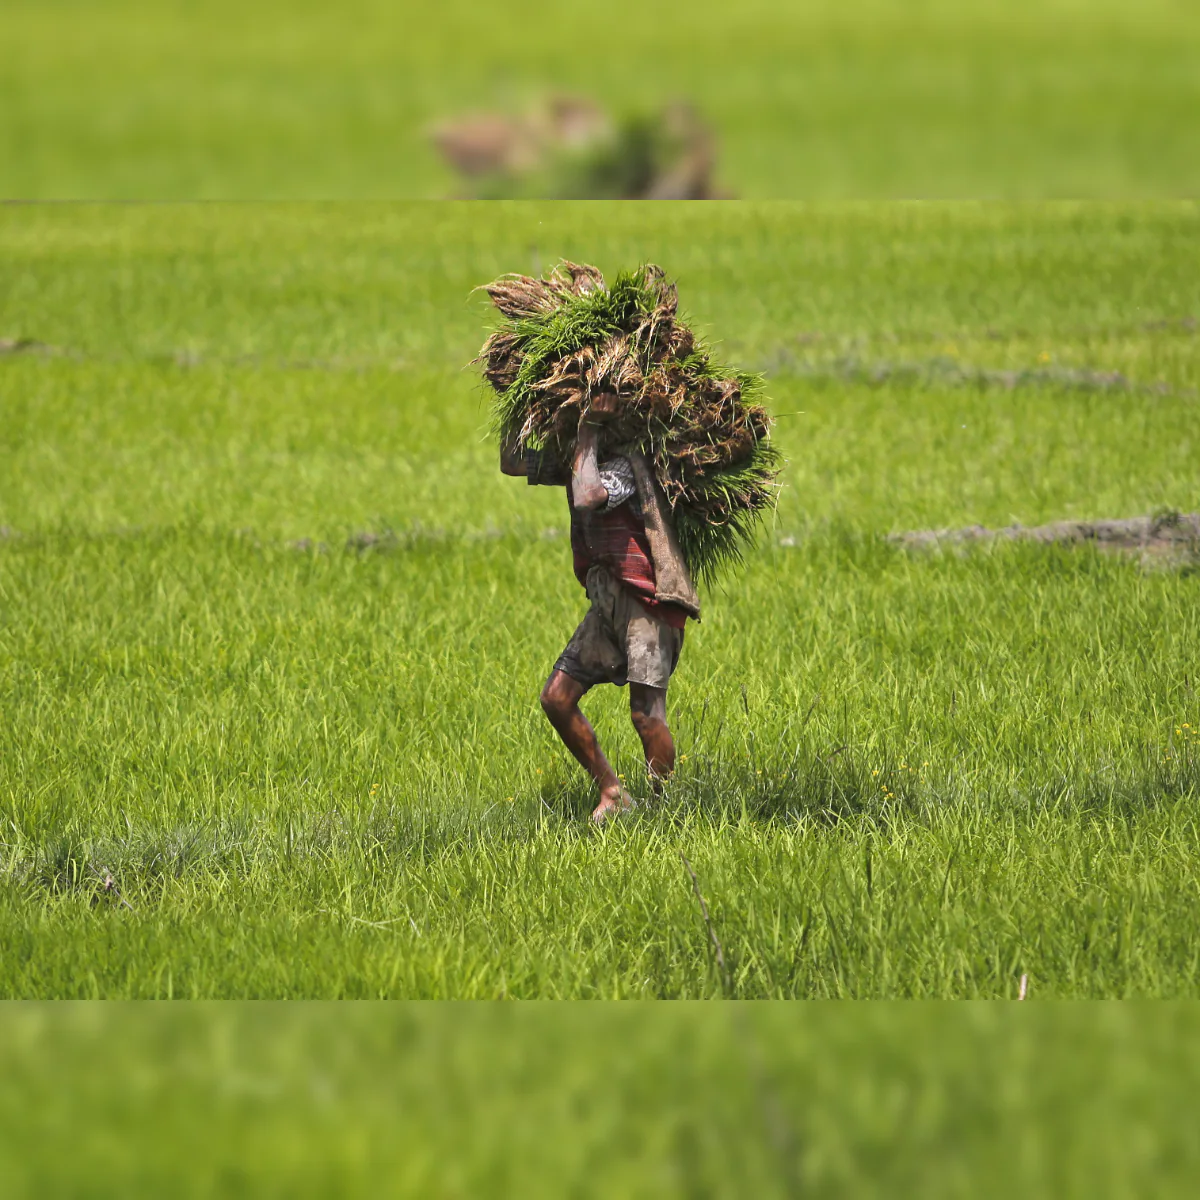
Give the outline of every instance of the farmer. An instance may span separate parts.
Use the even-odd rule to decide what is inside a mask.
[[[643,745],[648,773],[656,792],[674,769],[676,749],[666,718],[667,688],[681,651],[687,617],[699,618],[699,602],[669,519],[669,510],[646,459],[637,451],[599,461],[598,445],[603,423],[615,413],[619,402],[614,394],[595,395],[581,414],[570,472],[543,452],[503,446],[500,469],[507,475],[526,477],[528,484],[566,485],[571,517],[571,542],[575,575],[586,591],[592,605],[562,653],[541,693],[541,706],[565,745],[599,786],[599,802],[591,815],[598,824],[634,805],[599,745],[593,728],[578,706],[583,696],[597,683],[629,684],[631,719]]]

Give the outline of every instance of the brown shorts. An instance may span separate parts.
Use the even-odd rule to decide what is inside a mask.
[[[607,682],[623,686],[629,681],[665,690],[678,662],[684,638],[684,631],[672,627],[645,607],[603,567],[595,566],[588,571],[585,583],[591,607],[554,666],[587,687]]]

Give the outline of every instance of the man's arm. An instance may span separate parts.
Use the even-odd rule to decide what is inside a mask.
[[[572,498],[574,507],[594,511],[603,508],[608,501],[608,492],[601,482],[599,473],[598,452],[599,426],[582,419],[577,434],[576,447],[572,465]]]
[[[598,445],[601,423],[614,413],[618,401],[615,395],[601,394],[593,398],[589,407],[580,417],[569,482],[572,489],[572,500],[576,507],[593,510],[604,507],[608,499],[608,492],[599,480]],[[552,463],[543,462],[537,453],[532,451],[527,455],[518,443],[510,442],[501,444],[500,467],[504,475],[527,478],[530,483],[562,484],[567,481],[564,469]]]
[[[544,450],[521,449],[518,444],[508,444],[501,447],[500,467],[503,474],[523,478],[531,485],[562,486],[570,484],[571,474],[567,466],[561,464]]]
[[[527,474],[526,457],[523,449],[517,443],[502,443],[500,453],[500,469],[504,475],[524,478]]]
[[[581,414],[576,441],[576,448],[572,464],[572,499],[575,507],[593,511],[603,508],[608,503],[609,493],[599,478],[598,447],[601,425],[616,413],[620,401],[614,393],[599,393],[591,398],[588,408]]]

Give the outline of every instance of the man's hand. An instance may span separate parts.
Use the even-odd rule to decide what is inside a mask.
[[[618,395],[611,392],[603,392],[592,395],[588,407],[581,415],[581,423],[597,425],[604,423],[616,415],[621,403]]]

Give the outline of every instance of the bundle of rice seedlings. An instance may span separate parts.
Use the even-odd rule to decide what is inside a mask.
[[[739,562],[761,515],[773,504],[782,458],[768,440],[772,420],[760,401],[763,378],[720,366],[679,317],[677,292],[660,267],[649,264],[618,275],[609,287],[595,267],[563,262],[544,278],[506,275],[484,288],[505,320],[485,343],[477,360],[494,392],[493,429],[503,443],[548,450],[566,463],[572,455],[579,419],[594,394],[615,393],[622,403],[602,427],[601,456],[641,449],[651,463],[671,509],[679,541],[694,577],[711,584],[729,567]]]

